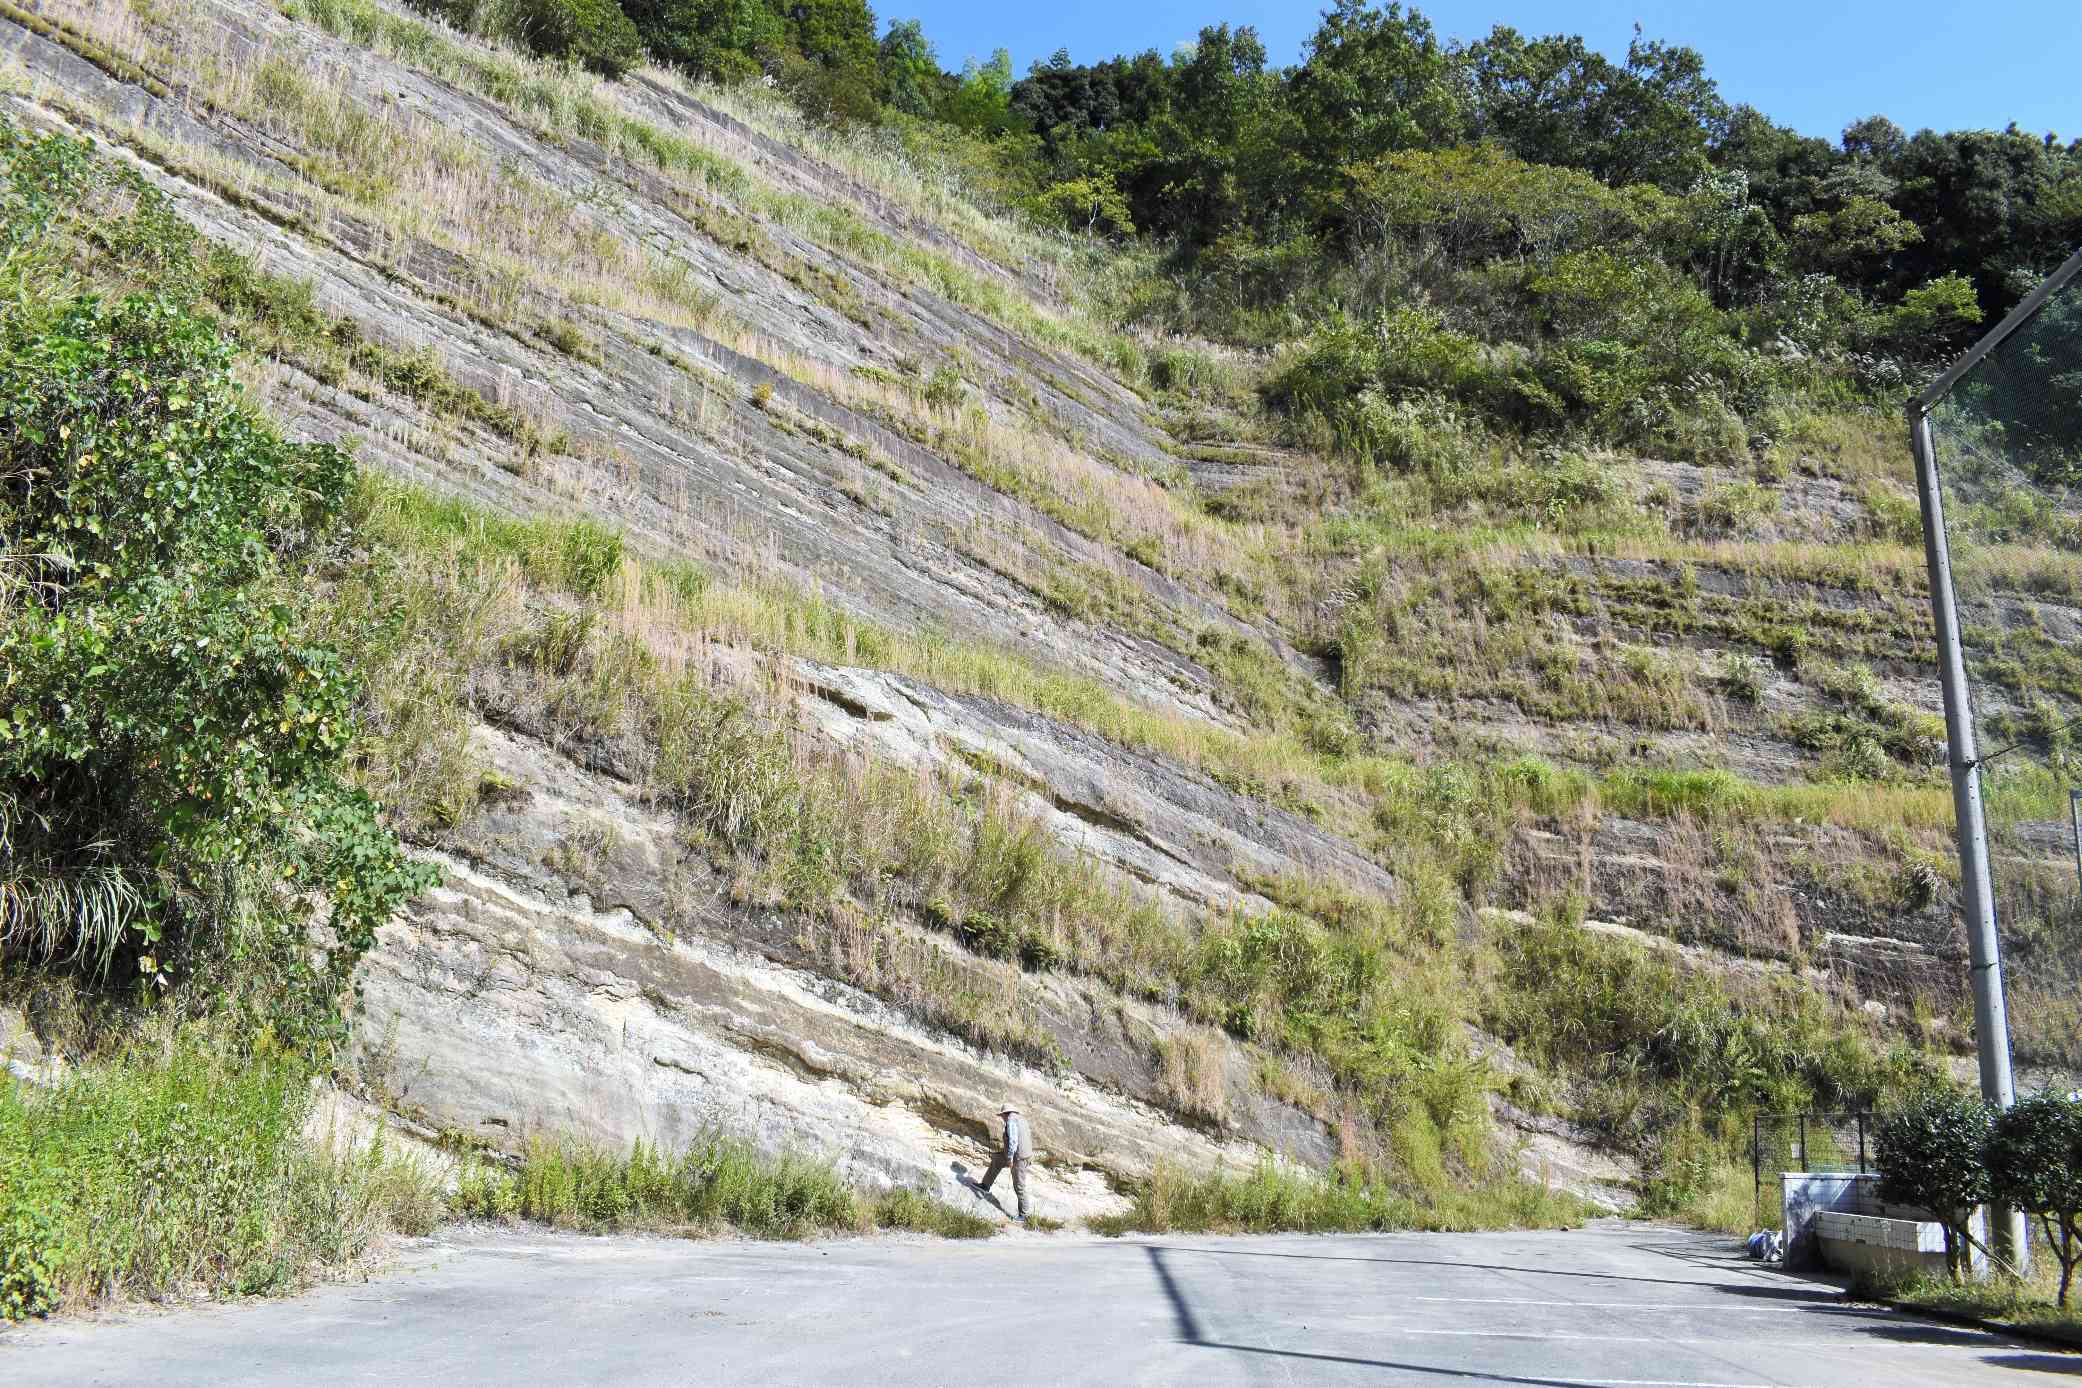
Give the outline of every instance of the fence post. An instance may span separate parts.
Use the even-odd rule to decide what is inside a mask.
[[[1807,1113],[1803,1112],[1798,1117],[1798,1168],[1804,1171],[1808,1169]]]
[[[1858,1139],[1858,1165],[1860,1174],[1867,1174],[1867,1150],[1866,1145],[1865,1114],[1859,1112],[1856,1116]]]
[[[2071,817],[2078,879],[2078,887],[2082,887],[2082,789],[2070,788]]]
[[[1763,1223],[1762,1196],[1762,1184],[1761,1109],[1753,1113],[1752,1165],[1753,1169],[1753,1218],[1759,1223]]]

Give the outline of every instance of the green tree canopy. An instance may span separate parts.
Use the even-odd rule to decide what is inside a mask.
[[[1530,40],[1502,25],[1461,54],[1472,90],[1476,134],[1497,141],[1526,161],[1582,169],[1614,186],[1646,182],[1675,193],[1689,186],[1708,168],[1708,150],[1727,129],[1729,112],[1695,49],[1643,39],[1638,28],[1623,66],[1590,49],[1580,36],[1556,35]]]
[[[1987,1162],[1997,1200],[2039,1217],[2049,1245],[2061,1266],[2057,1304],[2067,1307],[2075,1269],[2082,1260],[2082,1095],[2046,1093],[2023,1099],[1996,1118],[1988,1143]]]
[[[721,81],[739,80],[759,74],[768,64],[777,63],[788,41],[787,27],[770,0],[623,0],[623,5],[651,53],[660,60],[680,66],[698,76]]]
[[[930,117],[941,95],[944,76],[932,45],[925,36],[920,22],[916,19],[893,22],[879,45],[877,60],[879,100],[889,109],[916,117]]]
[[[1948,1262],[1956,1279],[1963,1275],[1970,1238],[1969,1223],[1976,1209],[1991,1197],[1987,1156],[1994,1111],[1989,1105],[1954,1088],[1930,1089],[1910,1100],[1900,1111],[1883,1119],[1876,1132],[1879,1196],[1885,1202],[1927,1210],[1944,1225]]]
[[[994,135],[1011,128],[1015,123],[1010,101],[1013,84],[1012,67],[1009,51],[1001,48],[986,63],[971,57],[965,64],[959,82],[943,98],[939,110],[941,119],[963,130],[982,135]]]
[[[1338,170],[1398,150],[1449,145],[1461,136],[1467,115],[1453,58],[1422,14],[1395,2],[1375,10],[1360,0],[1337,0],[1309,42],[1306,60],[1291,80],[1291,101],[1300,126],[1300,160],[1320,188],[1334,186]]]

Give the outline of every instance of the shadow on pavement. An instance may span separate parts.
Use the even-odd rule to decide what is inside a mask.
[[[1994,1332],[1967,1328],[1957,1328],[1905,1319],[1897,1322],[1878,1324],[1869,1323],[1856,1328],[1861,1332],[1873,1338],[1908,1344],[1950,1345],[1969,1347],[1987,1346],[1993,1340],[1997,1343],[2009,1343]]]
[[[1703,1288],[1722,1292],[1735,1297],[1799,1303],[1821,1306],[1846,1305],[1843,1292],[1836,1290],[1825,1291],[1802,1287],[1777,1287],[1757,1285],[1694,1283]]]
[[[1990,1332],[1931,1323],[1901,1312],[1856,1307],[1835,1290],[1648,1278],[1570,1270],[1538,1269],[1470,1262],[1287,1253],[1251,1250],[1144,1244],[1144,1250],[1174,1314],[1180,1341],[1206,1348],[1311,1361],[1393,1369],[1485,1382],[1570,1388],[1568,1381],[1523,1377],[1377,1359],[1367,1359],[1227,1343],[1208,1338],[1169,1261],[1176,1254],[1463,1268],[1509,1273],[1681,1285],[1734,1298],[1783,1302],[1790,1313],[1808,1313],[1816,1322],[1842,1328],[1846,1333],[1902,1345],[2023,1348]],[[2082,1376],[2082,1354],[2022,1353],[1983,1355],[1982,1362],[1995,1366]]]
[[[1440,1378],[1530,1386],[1534,1388],[1581,1388],[1581,1381],[1524,1377],[1450,1368],[1444,1366],[1277,1349],[1207,1340],[1191,1305],[1166,1262],[1167,1252],[1226,1252],[1222,1250],[1175,1249],[1156,1245],[1144,1245],[1154,1272],[1172,1308],[1180,1340],[1196,1347],[1325,1363],[1398,1370]],[[1415,1261],[1411,1260],[1344,1259],[1348,1261]],[[1308,1255],[1261,1255],[1303,1257]]]
[[[1010,1214],[992,1193],[984,1189],[970,1174],[970,1170],[964,1162],[956,1161],[950,1165],[958,1183],[967,1189],[981,1200],[989,1204],[1009,1219]]]
[[[2021,1370],[2077,1376],[2082,1376],[2082,1356],[2048,1352],[2044,1353],[2023,1353],[1983,1356],[1980,1362],[1993,1366]]]
[[[1372,1263],[1464,1269],[1529,1275],[1691,1287],[1706,1291],[1718,1291],[1802,1299],[1837,1300],[1837,1294],[1801,1290],[1758,1287],[1742,1284],[1710,1283],[1678,1278],[1667,1279],[1592,1272],[1575,1269],[1535,1268],[1507,1265],[1408,1258],[1372,1258],[1349,1255],[1299,1254],[1237,1249],[1158,1245],[1143,1245],[1169,1252],[1216,1256]]]

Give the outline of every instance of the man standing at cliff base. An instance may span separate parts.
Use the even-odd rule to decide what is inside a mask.
[[[978,1186],[981,1191],[988,1193],[1001,1171],[1010,1166],[1020,1223],[1024,1223],[1030,1211],[1025,1186],[1026,1166],[1031,1147],[1026,1121],[1016,1109],[1008,1106],[1000,1111],[1004,1126],[1002,1144]]]

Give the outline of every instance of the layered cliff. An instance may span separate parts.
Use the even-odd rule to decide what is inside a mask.
[[[1384,1160],[1437,1179],[1473,1178],[1497,1150],[1598,1194],[1616,1172],[1581,1155],[1558,1086],[1483,1033],[1497,941],[1562,915],[1678,941],[1730,997],[1789,985],[1868,1040],[1956,1042],[1960,942],[1950,919],[1943,790],[1932,781],[1844,791],[1834,757],[1927,761],[1933,706],[1897,465],[1827,440],[1787,439],[1756,478],[1643,460],[1598,458],[1593,503],[1641,518],[1631,553],[1440,526],[1425,544],[1347,524],[1336,465],[1265,443],[1242,358],[1119,333],[1091,302],[1114,254],[988,213],[889,145],[815,131],[756,94],[699,90],[656,72],[612,84],[512,56],[370,0],[119,5],[45,0],[0,5],[7,113],[29,127],[93,137],[267,292],[226,311],[264,356],[256,397],[297,437],[349,442],[370,473],[468,506],[419,570],[448,676],[428,686],[429,733],[378,689],[391,754],[377,769],[442,883],[384,931],[363,966],[350,1084],[427,1132],[511,1151],[535,1135],[674,1144],[711,1125],[832,1154],[863,1181],[933,1185],[954,1199],[1001,1101],[1033,1113],[1051,1207],[1098,1212],[1157,1162]],[[908,778],[921,800],[871,854],[842,833],[814,892],[778,872],[784,826],[747,831],[707,770],[663,769],[722,706],[748,711],[792,815],[867,815]],[[468,535],[543,520],[609,556],[581,585],[482,563]],[[1990,613],[2056,648],[2075,620],[2072,567],[2056,560]],[[986,830],[1020,843],[987,889],[962,871],[991,848]],[[2062,850],[2034,830],[2015,849],[2051,875]],[[1033,875],[1102,886],[1028,892]]]

